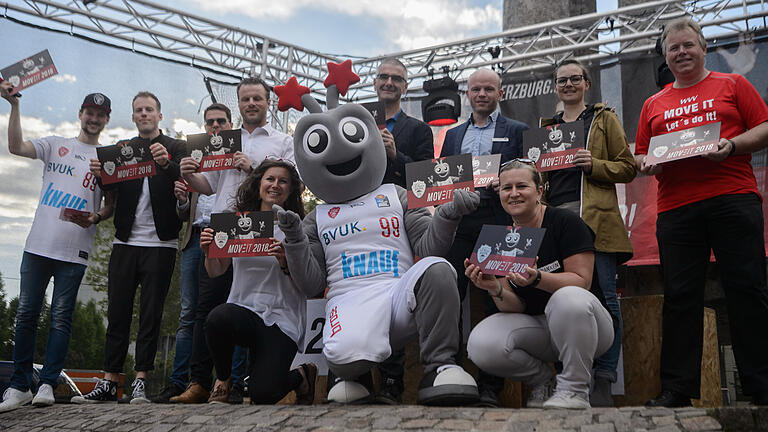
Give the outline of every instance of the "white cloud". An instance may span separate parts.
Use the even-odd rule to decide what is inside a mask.
[[[206,131],[198,124],[194,122],[181,118],[174,118],[172,127],[175,132],[183,134],[185,136],[192,134],[202,133]]]
[[[189,104],[194,106],[195,104],[196,106],[196,101],[194,99],[190,98],[189,98],[185,101]]]
[[[73,75],[69,74],[58,74],[53,77],[54,81],[58,82],[59,83],[65,82],[74,83],[77,81],[77,77]]]
[[[478,32],[486,32],[490,29],[500,30],[502,21],[502,8],[489,5],[482,7],[468,5],[466,0],[396,0],[385,2],[377,0],[284,0],[277,2],[266,0],[230,0],[226,2],[210,2],[203,0],[193,0],[200,8],[221,13],[231,13],[244,14],[260,20],[269,19],[289,19],[297,14],[313,9],[355,17],[361,16],[379,19],[386,23],[382,34],[395,35],[393,42],[400,49],[405,50],[465,39]]]

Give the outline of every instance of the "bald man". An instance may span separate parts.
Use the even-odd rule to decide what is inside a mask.
[[[524,123],[502,116],[498,110],[498,104],[502,96],[501,79],[497,73],[489,69],[479,69],[469,77],[466,94],[472,108],[472,113],[466,122],[449,130],[446,135],[440,156],[448,156],[462,154],[482,155],[501,154],[501,163],[523,156],[522,133],[529,128]],[[476,189],[481,197],[481,204],[475,212],[462,218],[449,254],[447,258],[457,271],[459,292],[462,300],[466,294],[468,280],[464,274],[463,260],[469,257],[483,224],[505,224],[506,217],[494,188],[498,186],[498,181],[486,189]],[[498,406],[498,393],[503,386],[503,379],[491,376],[481,372],[478,378],[478,386],[481,404],[485,406]],[[485,311],[487,315],[498,312],[491,298],[485,292]]]

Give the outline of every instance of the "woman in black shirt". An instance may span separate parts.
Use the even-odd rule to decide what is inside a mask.
[[[536,266],[527,268],[524,275],[513,273],[501,278],[483,274],[479,268],[466,261],[466,274],[476,286],[489,292],[501,312],[485,319],[472,330],[467,347],[470,359],[483,370],[495,375],[523,381],[532,388],[527,407],[584,409],[589,407],[589,389],[593,359],[610,348],[614,336],[611,316],[589,289],[593,282],[594,248],[592,231],[578,216],[569,211],[546,206],[541,201],[543,190],[540,176],[532,162],[514,159],[501,169],[499,197],[514,226],[546,228]],[[556,392],[550,397],[555,372],[548,363],[561,361],[564,369],[557,377]]]

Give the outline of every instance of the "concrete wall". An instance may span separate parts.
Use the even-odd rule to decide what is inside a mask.
[[[504,30],[560,19],[565,17],[574,16],[592,13],[596,11],[596,4],[594,0],[590,0],[575,2],[564,0],[553,0],[549,1],[533,0],[504,0],[503,25]]]

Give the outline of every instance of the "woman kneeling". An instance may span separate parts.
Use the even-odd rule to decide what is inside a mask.
[[[208,250],[213,238],[213,231],[208,227],[201,233],[200,246],[206,256],[205,266],[210,276],[215,277],[225,272],[233,264],[233,282],[227,302],[216,307],[209,313],[205,326],[206,339],[214,360],[217,378],[208,403],[226,403],[231,385],[231,360],[235,344],[249,348],[249,377],[248,390],[252,404],[274,404],[292,390],[296,390],[298,404],[312,404],[318,368],[312,364],[304,364],[295,370],[289,370],[299,346],[303,347],[306,310],[306,295],[295,286],[289,275],[282,243],[284,236],[275,223],[274,234],[268,256],[225,258],[208,258]],[[239,187],[235,207],[236,211],[271,211],[275,203],[304,217],[301,197],[302,187],[295,167],[286,161],[264,160]]]
[[[501,312],[486,318],[472,330],[467,347],[469,357],[478,367],[491,374],[522,381],[532,388],[527,407],[584,409],[589,407],[590,374],[594,358],[608,350],[614,338],[612,319],[605,307],[589,290],[593,282],[594,253],[593,234],[587,225],[576,215],[569,211],[546,206],[541,201],[543,190],[540,175],[530,160],[514,160],[502,167],[500,175],[500,199],[514,226],[546,229],[535,267],[528,267],[525,274],[512,273],[500,278],[482,273],[479,268],[465,261],[467,275],[475,286],[488,291]],[[552,396],[555,373],[548,363],[562,361],[563,368],[556,380],[556,390]]]

